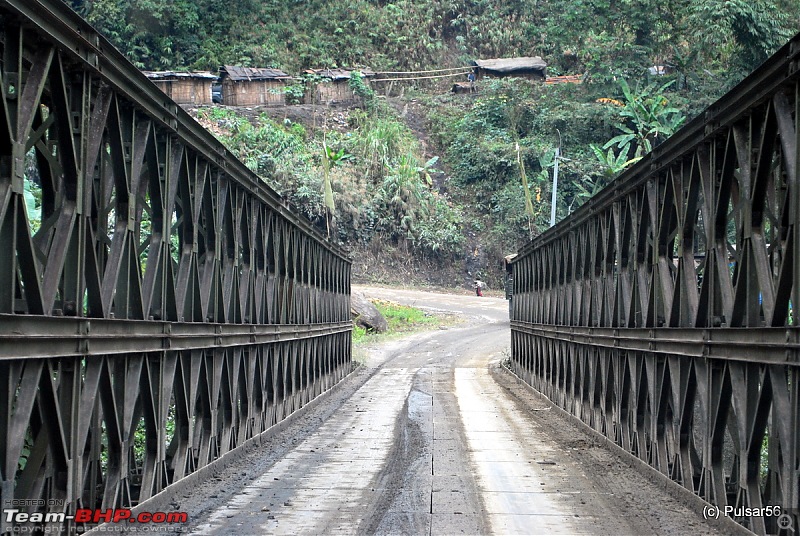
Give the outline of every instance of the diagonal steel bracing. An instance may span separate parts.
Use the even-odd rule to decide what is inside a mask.
[[[800,527],[800,264],[800,204],[798,126],[800,100],[800,34],[747,79],[568,218],[524,247],[513,263],[515,292],[512,309],[512,366],[517,373],[551,400],[659,471],[714,505],[753,508],[778,505]],[[778,518],[743,514],[736,520],[758,534],[779,533]]]
[[[142,75],[87,24],[58,0],[0,0],[0,336],[0,502],[34,512],[133,506],[257,436],[335,384],[350,370],[350,263],[345,253],[329,243],[282,204],[281,199]],[[3,515],[0,531],[11,530]]]

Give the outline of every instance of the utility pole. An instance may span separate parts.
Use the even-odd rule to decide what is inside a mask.
[[[555,148],[554,173],[551,206],[550,227],[554,226],[556,221],[556,203],[557,199],[558,177],[559,167],[560,151],[560,147]]]
[[[556,208],[558,184],[559,163],[560,157],[561,137],[560,130],[556,129],[559,137],[559,143],[555,150],[554,167],[554,173],[551,204],[550,228],[554,226],[556,222]]]

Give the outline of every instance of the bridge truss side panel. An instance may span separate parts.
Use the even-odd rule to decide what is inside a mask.
[[[350,260],[282,204],[279,196],[235,158],[59,0],[4,1],[0,1],[0,336],[0,450],[0,503],[25,505],[28,512],[133,506],[259,435],[331,387],[351,370]],[[0,531],[10,530],[4,515]]]
[[[512,367],[519,376],[562,408],[681,485],[718,507],[756,508],[779,505],[798,528],[800,500],[800,308],[800,205],[798,127],[800,107],[800,38],[796,37],[756,72],[574,214],[527,245],[513,263],[515,290],[512,306]],[[739,515],[736,520],[758,534],[778,533],[778,517]]]

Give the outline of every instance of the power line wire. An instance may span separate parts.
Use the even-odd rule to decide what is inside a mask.
[[[450,77],[459,76],[472,72],[471,70],[455,73],[429,76],[417,77],[388,78],[376,79],[370,79],[370,82],[397,81],[412,80],[417,80],[430,79]]]
[[[412,74],[431,73],[452,71],[468,69],[473,69],[470,67],[460,67],[456,68],[448,68],[431,70],[411,71],[399,71],[395,72],[385,71],[376,71],[377,75],[402,74]]]

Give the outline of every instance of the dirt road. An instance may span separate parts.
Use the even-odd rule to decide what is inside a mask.
[[[490,363],[495,367],[510,347],[506,302],[500,299],[369,288],[366,295],[459,314],[466,320],[462,325],[411,336],[370,350],[366,365],[350,376],[325,404],[276,436],[268,447],[242,461],[242,471],[219,476],[178,499],[175,507],[189,512],[195,521],[192,531],[201,534],[659,534],[718,534],[695,512],[640,475],[550,409],[550,404],[521,387],[507,374],[491,374]]]

